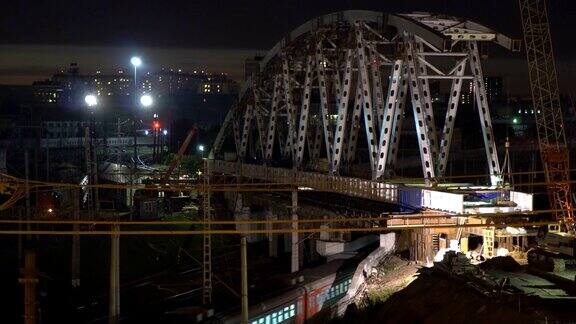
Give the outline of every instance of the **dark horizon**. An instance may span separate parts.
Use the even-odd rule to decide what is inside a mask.
[[[486,25],[514,38],[520,38],[520,19],[516,1],[505,2],[492,0],[478,2],[466,0],[413,1],[409,3],[375,3],[371,1],[352,1],[342,0],[312,3],[299,1],[268,3],[262,0],[243,3],[215,1],[200,4],[187,1],[175,0],[168,3],[142,3],[133,1],[86,3],[64,1],[42,4],[17,3],[0,15],[0,84],[30,84],[34,81],[48,78],[74,62],[78,63],[82,73],[92,73],[98,69],[110,71],[130,68],[129,57],[135,54],[141,55],[150,70],[155,70],[163,67],[187,70],[202,69],[215,73],[226,73],[236,81],[243,81],[243,62],[248,57],[264,54],[287,33],[309,20],[321,15],[344,10],[370,10],[386,12],[431,11],[467,18]],[[569,81],[576,77],[576,62],[572,59],[576,50],[571,42],[556,42],[570,36],[570,30],[576,27],[576,22],[570,18],[576,11],[576,5],[573,1],[561,0],[550,2],[550,16],[562,91],[571,92]],[[497,62],[486,65],[486,74],[509,76],[509,92],[519,95],[527,94],[527,70],[522,53],[494,55]]]

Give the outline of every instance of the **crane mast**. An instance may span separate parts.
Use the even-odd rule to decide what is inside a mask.
[[[571,232],[574,232],[574,216],[572,208],[569,167],[569,153],[565,135],[562,111],[560,101],[558,83],[552,45],[546,0],[519,0],[525,46],[527,55],[531,92],[534,107],[540,153],[551,207],[555,211],[553,216]]]

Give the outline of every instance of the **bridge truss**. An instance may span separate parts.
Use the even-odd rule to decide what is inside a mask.
[[[322,170],[332,175],[345,174],[355,164],[367,165],[372,181],[393,176],[397,166],[399,144],[404,122],[413,118],[415,127],[423,175],[428,185],[432,185],[445,175],[463,81],[471,79],[479,120],[469,122],[470,126],[477,125],[482,131],[491,186],[501,182],[501,174],[484,81],[479,47],[481,43],[495,43],[512,50],[515,44],[511,39],[479,24],[457,18],[428,14],[414,14],[396,15],[367,11],[346,11],[319,17],[300,26],[278,43],[260,62],[260,72],[254,75],[244,87],[236,104],[228,113],[215,142],[210,157],[217,158],[221,153],[226,136],[232,135],[237,159],[243,162],[270,165],[282,162],[284,166],[305,170]],[[443,125],[437,125],[430,87],[432,81],[450,82],[450,97],[445,112]]]

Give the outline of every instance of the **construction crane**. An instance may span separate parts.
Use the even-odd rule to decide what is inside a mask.
[[[569,233],[573,233],[575,228],[570,183],[569,153],[566,140],[555,64],[546,4],[546,0],[519,0],[525,46],[527,55],[531,91],[535,114],[538,137],[539,147],[551,209],[556,210],[553,216]]]
[[[169,180],[171,176],[174,171],[178,166],[192,139],[195,135],[197,132],[197,128],[193,127],[188,133],[177,154],[174,159],[171,163],[166,173],[162,176],[162,180],[164,181]]]

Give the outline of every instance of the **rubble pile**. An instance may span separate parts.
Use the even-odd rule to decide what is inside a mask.
[[[513,272],[520,271],[521,266],[513,257],[509,256],[502,257],[495,257],[487,260],[479,265],[484,270],[498,270],[502,271]]]

